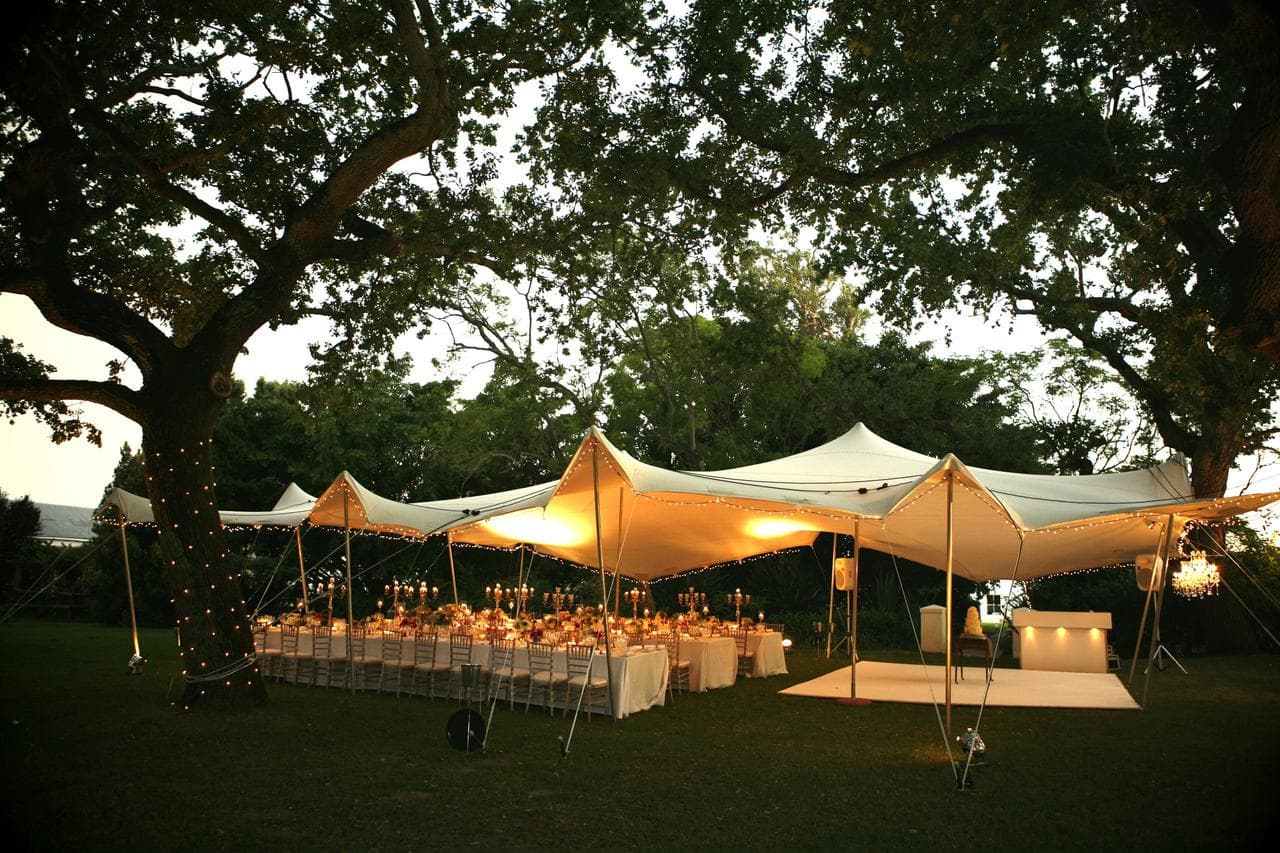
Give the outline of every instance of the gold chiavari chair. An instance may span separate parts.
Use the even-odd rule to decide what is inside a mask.
[[[437,661],[437,649],[438,633],[435,628],[419,629],[415,636],[412,663],[406,664],[401,676],[402,681],[406,671],[410,677],[410,683],[406,691],[413,695],[419,694],[419,681],[425,677],[427,684],[425,695],[429,698],[434,698],[436,674],[450,670],[448,664]]]
[[[449,677],[446,688],[446,698],[453,698],[455,686],[458,690],[458,698],[460,703],[465,694],[465,690],[463,682],[463,666],[471,663],[473,643],[473,638],[471,634],[455,632],[450,634],[450,652]]]
[[[737,646],[737,675],[749,677],[754,669],[755,655],[747,650],[749,632],[745,629],[739,628],[731,632]]]
[[[515,639],[493,639],[490,644],[490,654],[488,667],[486,673],[486,701],[491,701],[499,698],[505,689],[509,704],[509,708],[513,710],[516,689],[523,686],[527,691],[530,681],[530,670],[515,668]]]
[[[298,649],[299,629],[295,626],[282,626],[281,633],[281,642],[280,663],[278,675],[280,682],[296,681],[298,672]]]
[[[394,683],[397,695],[399,694],[399,684],[402,666],[403,635],[399,629],[382,630],[380,653],[376,661],[377,677],[376,692],[389,691]]]
[[[580,692],[585,690],[585,696],[582,697],[590,719],[596,697],[600,696],[606,700],[606,706],[611,705],[608,701],[608,679],[593,675],[591,671],[595,653],[595,644],[571,644],[566,647],[567,656],[566,660],[568,679],[567,689],[566,716],[570,705],[575,705]]]
[[[525,712],[527,713],[535,692],[539,691],[543,694],[549,714],[553,711],[557,686],[567,685],[568,676],[555,670],[555,645],[543,642],[534,642],[529,644],[529,670],[530,674],[529,687],[526,696]]]

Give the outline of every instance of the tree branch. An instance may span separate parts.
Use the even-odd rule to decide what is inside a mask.
[[[145,413],[140,392],[118,383],[102,381],[82,380],[13,380],[0,377],[0,401],[19,401],[54,402],[73,400],[96,403],[105,406],[138,423],[143,423]]]

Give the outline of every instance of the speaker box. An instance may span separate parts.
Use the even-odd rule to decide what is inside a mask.
[[[1138,589],[1144,592],[1148,592],[1159,586],[1163,561],[1157,555],[1141,555],[1135,559],[1135,578]]]
[[[837,558],[834,562],[834,575],[836,588],[842,591],[852,591],[855,587],[857,563],[855,558]]]

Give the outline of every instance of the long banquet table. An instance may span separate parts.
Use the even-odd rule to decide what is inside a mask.
[[[627,648],[611,656],[614,716],[620,718],[665,703],[669,670],[666,650],[651,648]],[[281,628],[273,627],[266,631],[262,651],[279,668],[278,672],[263,672],[290,681],[314,682],[317,671],[310,663],[314,646],[314,631],[304,627],[298,630],[297,657],[291,664],[282,654]],[[346,633],[335,630],[325,667],[325,686],[343,687],[349,684],[346,677]],[[382,666],[383,641],[381,632],[370,632],[365,639],[363,656],[357,655],[357,661],[368,671]],[[445,669],[436,675],[434,695],[438,695],[448,675],[452,646],[448,635],[442,633],[437,638],[435,661]],[[386,662],[398,668],[409,667],[415,660],[416,640],[411,634],[402,639],[399,657]],[[492,648],[488,642],[478,639],[473,642],[468,662],[487,668]],[[513,668],[520,671],[529,669],[528,645],[516,642]],[[591,664],[591,677],[606,679],[605,654],[597,649]],[[567,651],[561,646],[553,655],[554,671],[562,677],[567,671]],[[379,689],[385,678],[372,685],[367,677],[361,676],[357,689]],[[563,707],[564,689],[562,684],[551,704],[558,709]],[[591,710],[596,713],[609,713],[602,701],[597,701]],[[397,678],[395,686],[398,692],[408,692]],[[570,698],[570,707],[577,705],[576,691]],[[538,704],[545,702],[546,698],[540,695],[532,698]],[[425,675],[419,683],[428,683]]]

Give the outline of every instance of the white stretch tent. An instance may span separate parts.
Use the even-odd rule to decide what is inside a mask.
[[[975,581],[1014,577],[1024,579],[1124,562],[1156,551],[1165,533],[1163,521],[1175,517],[1175,540],[1189,519],[1209,520],[1230,517],[1280,499],[1280,492],[1196,501],[1182,463],[1175,460],[1137,471],[1083,476],[1031,475],[969,467],[950,454],[939,460],[889,443],[860,423],[842,436],[814,449],[761,464],[711,472],[678,472],[642,463],[612,445],[599,430],[592,428],[543,505],[478,519],[453,527],[452,540],[504,547],[524,542],[547,554],[589,566],[597,562],[593,517],[596,489],[590,460],[597,453],[603,567],[641,581],[812,543],[820,532],[858,533],[859,544],[942,569],[947,566],[946,528],[949,511],[954,532],[953,565],[955,573]]]
[[[345,471],[316,499],[292,483],[270,512],[222,511],[223,524],[296,526],[307,523],[418,538],[446,532],[450,541],[500,547],[528,544],[541,553],[595,568],[602,557],[605,569],[642,581],[812,543],[820,532],[856,533],[860,545],[945,570],[948,561],[944,530],[949,511],[954,533],[953,572],[971,580],[1022,579],[1127,562],[1156,551],[1167,534],[1164,523],[1172,517],[1175,541],[1188,521],[1224,519],[1279,500],[1279,492],[1196,501],[1181,461],[1135,471],[1081,476],[1032,475],[969,467],[952,455],[937,459],[894,445],[859,423],[844,435],[810,450],[760,464],[709,472],[674,471],[643,463],[611,444],[598,428],[589,430],[560,480],[467,498],[404,504],[372,493]],[[148,500],[115,488],[107,498],[131,523],[153,520]],[[596,548],[595,516],[598,491],[601,553]]]

